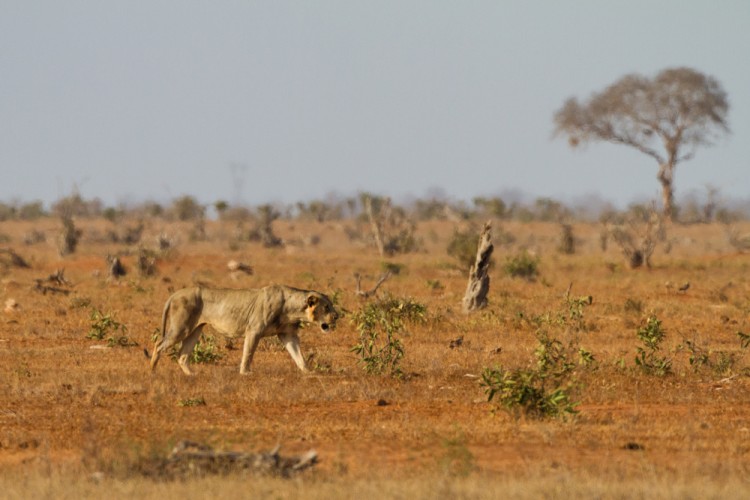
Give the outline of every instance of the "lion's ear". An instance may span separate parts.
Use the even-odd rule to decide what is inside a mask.
[[[317,297],[313,295],[309,295],[307,299],[307,306],[310,307],[311,307],[317,304],[318,302],[318,297]]]

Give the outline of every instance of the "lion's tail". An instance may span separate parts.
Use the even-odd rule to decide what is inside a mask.
[[[162,318],[161,337],[160,339],[157,339],[157,342],[163,339],[165,335],[166,330],[166,326],[173,295],[172,297],[171,295],[164,306]]]
[[[159,359],[160,355],[160,348],[166,333],[166,327],[172,300],[172,296],[170,296],[167,301],[164,307],[162,317],[162,325],[161,327],[160,336],[155,339],[154,350],[153,354],[149,355],[148,351],[144,347],[144,353],[147,358],[151,360],[151,369],[154,370]]]

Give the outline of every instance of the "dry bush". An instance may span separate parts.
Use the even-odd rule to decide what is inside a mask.
[[[738,251],[742,252],[746,252],[750,251],[750,234],[740,234],[740,231],[736,228],[730,226],[727,229],[727,237],[729,242],[732,247]]]
[[[643,217],[630,216],[623,225],[612,225],[607,228],[607,232],[618,245],[627,259],[629,266],[634,269],[644,265],[651,268],[650,259],[658,243],[666,241],[666,230],[662,217],[653,208]]]
[[[60,256],[65,256],[75,252],[79,241],[82,235],[82,231],[76,227],[72,217],[68,216],[63,216],[61,220],[63,226],[58,238],[58,249]]]
[[[571,224],[561,224],[560,227],[561,230],[560,241],[558,248],[559,252],[564,254],[571,255],[575,253],[575,239],[573,231],[573,228]]]
[[[26,245],[33,245],[46,242],[46,232],[34,229],[24,234],[23,239],[23,243]]]
[[[415,237],[416,224],[409,218],[403,208],[392,205],[390,198],[375,196],[364,192],[360,197],[363,208],[371,227],[372,237],[380,255],[383,256],[416,251],[420,245]]]

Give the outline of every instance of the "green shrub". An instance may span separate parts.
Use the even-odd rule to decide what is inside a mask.
[[[406,323],[424,323],[426,313],[426,306],[408,298],[397,298],[388,296],[367,304],[359,311],[354,313],[351,320],[360,334],[359,343],[352,347],[350,351],[359,355],[361,363],[368,374],[386,374],[398,378],[402,377],[403,373],[399,365],[405,353],[403,344],[397,335],[405,332]]]
[[[638,328],[637,333],[638,338],[644,345],[637,348],[637,355],[635,359],[635,364],[645,373],[650,375],[665,376],[671,373],[672,361],[667,357],[661,357],[656,355],[665,336],[665,332],[661,325],[661,321],[655,316],[650,316],[643,327]]]
[[[750,334],[746,334],[738,330],[737,335],[740,340],[741,347],[746,350],[750,345]]]
[[[520,411],[527,416],[536,418],[559,417],[576,413],[575,408],[576,404],[571,401],[567,388],[559,387],[548,390],[545,386],[544,379],[537,371],[526,369],[506,370],[501,367],[485,370],[482,375],[482,384],[487,387],[488,401],[492,401],[494,397],[511,412]]]
[[[542,314],[534,316],[529,320],[524,316],[523,312],[517,313],[516,322],[520,320],[527,320],[534,324],[539,328],[546,327],[562,328],[565,331],[587,331],[591,327],[586,323],[584,315],[584,309],[593,303],[593,298],[591,295],[578,297],[570,297],[569,292],[564,296],[563,309],[556,311],[548,311]]]
[[[218,352],[218,348],[214,336],[203,334],[196,344],[190,356],[190,362],[196,364],[210,364],[218,362],[219,360],[223,358],[223,354]]]
[[[91,323],[87,338],[95,340],[104,340],[110,332],[115,332],[119,331],[124,335],[127,331],[127,327],[113,318],[113,313],[109,312],[105,314],[95,308],[91,312],[90,317]]]
[[[731,376],[734,372],[734,368],[737,360],[742,354],[722,350],[716,352],[701,346],[697,341],[685,339],[683,343],[677,347],[678,351],[686,350],[689,354],[688,361],[694,373],[698,373],[705,369],[712,371],[715,374],[722,377]]]
[[[536,418],[556,417],[561,418],[577,413],[576,407],[578,403],[573,401],[571,397],[574,387],[573,373],[577,364],[571,359],[576,347],[571,344],[566,348],[558,339],[550,338],[545,332],[541,331],[536,334],[539,344],[535,351],[536,367],[510,370],[500,366],[493,368],[485,368],[482,374],[480,383],[484,387],[489,401],[496,400],[510,412]],[[594,361],[593,354],[578,347],[579,364],[588,365]]]
[[[394,263],[393,262],[381,261],[380,265],[381,269],[384,273],[389,273],[393,275],[399,275],[405,268],[404,264]]]
[[[224,355],[218,352],[218,348],[214,336],[210,335],[202,334],[189,357],[189,362],[195,364],[210,364],[215,363],[222,359]],[[168,353],[170,358],[176,361],[179,355],[179,350],[182,344],[178,344],[169,349]],[[157,328],[153,333],[151,338],[154,343],[161,337],[161,331]]]
[[[505,274],[511,277],[523,278],[529,281],[534,281],[537,277],[539,273],[538,267],[540,258],[532,256],[525,250],[513,257],[508,257],[503,267]]]
[[[593,303],[593,297],[590,295],[576,298],[566,295],[565,300],[567,308],[565,322],[578,331],[583,331],[589,328],[584,319],[584,309]]]
[[[478,231],[474,229],[469,229],[465,231],[454,231],[447,247],[447,251],[448,255],[458,260],[460,266],[464,269],[469,270],[475,261],[479,242]]]
[[[91,312],[90,316],[91,322],[87,338],[95,340],[106,340],[109,347],[131,347],[136,346],[139,344],[127,336],[127,326],[115,320],[111,312],[105,314],[94,308]]]
[[[637,299],[627,298],[624,304],[623,308],[626,313],[637,313],[639,314],[643,312],[644,306],[643,302]]]

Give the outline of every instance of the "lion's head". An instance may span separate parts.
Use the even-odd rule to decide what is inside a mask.
[[[306,315],[309,322],[318,324],[322,331],[326,332],[335,328],[339,315],[329,298],[323,294],[311,291],[306,300]]]

